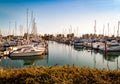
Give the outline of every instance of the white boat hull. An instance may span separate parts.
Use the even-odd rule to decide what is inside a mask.
[[[116,52],[120,51],[120,46],[116,47],[107,47],[105,51],[105,47],[100,48],[100,50],[108,52]]]
[[[22,57],[35,56],[39,56],[45,54],[45,52],[35,51],[31,52],[27,52],[23,53],[12,53],[8,56],[13,57]]]
[[[106,44],[106,50],[105,48],[105,44],[101,45],[100,44],[99,50],[109,52],[119,52],[120,50],[120,45],[119,44],[117,45],[111,44],[111,46],[107,46]]]

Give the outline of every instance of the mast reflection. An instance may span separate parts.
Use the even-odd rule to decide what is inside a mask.
[[[14,60],[21,60],[25,63],[22,65],[27,66],[32,66],[36,65],[36,62],[39,61],[43,60],[47,60],[47,64],[48,62],[48,55],[43,55],[41,56],[37,56],[25,57],[13,57],[9,59]]]

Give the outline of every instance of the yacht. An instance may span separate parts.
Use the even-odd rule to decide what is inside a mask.
[[[105,46],[105,42],[103,46],[103,44],[99,46],[99,48],[101,51],[112,52],[119,52],[120,50],[120,44],[115,40],[113,40],[109,42],[106,42],[106,49]]]
[[[36,44],[32,45],[26,45],[15,47],[14,47],[12,51],[9,52],[11,53],[7,54],[11,57],[20,57],[33,56],[39,56],[45,54],[47,51],[47,49],[44,45],[40,44],[34,45]]]
[[[84,41],[83,43],[82,39],[78,38],[75,38],[74,41],[74,47],[80,47],[84,45]]]

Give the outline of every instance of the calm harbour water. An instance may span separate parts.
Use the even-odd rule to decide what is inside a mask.
[[[18,68],[32,66],[42,66],[40,65],[49,66],[47,65],[51,66],[56,64],[60,65],[64,65],[67,64],[72,65],[74,64],[80,66],[95,67],[97,68],[116,69],[120,68],[120,52],[114,53],[110,53],[106,55],[105,55],[102,53],[100,53],[96,51],[84,48],[74,48],[73,46],[69,46],[64,44],[60,44],[55,42],[49,41],[48,43],[49,47],[49,51],[48,55],[36,57],[32,57],[16,58],[2,57],[0,60],[0,65],[1,67],[10,68]]]

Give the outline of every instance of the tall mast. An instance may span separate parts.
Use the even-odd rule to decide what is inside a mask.
[[[23,26],[21,25],[19,26],[20,32],[20,34],[18,35],[23,36]]]
[[[77,25],[77,36],[80,36],[78,35],[79,29],[79,27]]]
[[[10,28],[11,22],[9,22],[9,29],[8,34],[11,35],[11,31]]]
[[[33,10],[31,13],[31,32],[33,35],[33,24],[34,26],[33,21]]]
[[[37,25],[35,21],[35,29],[34,27],[35,31],[35,36],[37,36]]]
[[[14,35],[14,28],[13,30],[13,37]]]
[[[96,34],[96,19],[94,22],[94,38]]]
[[[36,22],[35,24],[35,17],[33,20],[33,34],[35,37],[36,32],[35,31]]]
[[[35,22],[35,18],[33,18],[33,10],[31,13],[31,27],[32,31],[30,32],[34,35],[32,36],[35,36],[35,24],[36,26]]]
[[[17,23],[15,21],[15,37],[17,34]]]
[[[27,35],[28,33],[28,8],[27,11],[27,26],[26,24],[27,30]]]
[[[117,33],[117,37],[119,37],[119,25],[120,21],[118,21],[118,28]]]
[[[72,32],[72,26],[70,24],[70,35]]]
[[[29,36],[28,25],[28,8],[27,11],[27,26],[26,24],[27,28],[27,42],[29,45]]]
[[[109,35],[109,22],[108,24],[108,37]]]
[[[114,27],[114,31],[113,35],[115,36],[115,25]]]
[[[105,23],[103,26],[103,37],[104,35]]]

